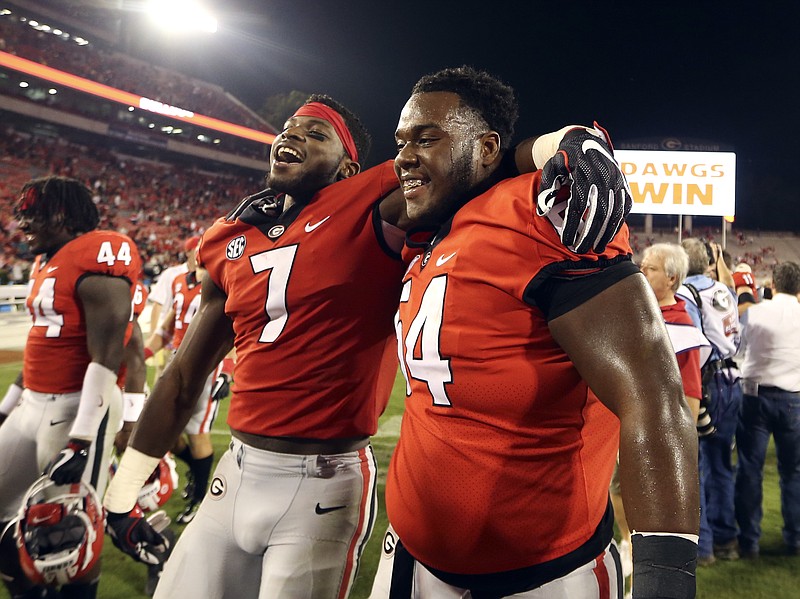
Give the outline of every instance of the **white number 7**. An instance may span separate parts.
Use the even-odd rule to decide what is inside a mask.
[[[270,271],[267,287],[267,293],[265,308],[269,322],[265,325],[259,338],[259,342],[266,343],[274,342],[285,328],[288,318],[286,299],[287,289],[295,255],[298,245],[293,245],[270,250],[250,256],[250,260],[254,273],[258,274],[265,271]]]

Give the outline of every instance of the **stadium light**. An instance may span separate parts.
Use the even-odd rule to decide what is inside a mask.
[[[213,15],[197,2],[190,0],[151,0],[148,5],[147,10],[151,17],[159,26],[172,32],[177,31],[199,31],[214,34],[217,30],[217,20]]]

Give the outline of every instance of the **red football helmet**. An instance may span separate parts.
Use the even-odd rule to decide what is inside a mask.
[[[36,584],[59,585],[79,581],[90,572],[100,557],[104,538],[105,515],[100,501],[94,489],[84,482],[71,485],[57,485],[47,477],[41,477],[29,489],[23,501],[15,528],[15,535],[21,566],[27,577]]]
[[[139,493],[137,503],[145,513],[156,510],[165,504],[171,496],[174,490],[178,485],[178,475],[175,462],[171,455],[167,454],[160,460],[158,465],[154,471],[145,483]]]

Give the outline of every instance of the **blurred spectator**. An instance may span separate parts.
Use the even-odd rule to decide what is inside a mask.
[[[722,256],[721,247],[715,243],[705,243],[699,239],[691,238],[681,242],[689,258],[688,276],[676,294],[686,302],[687,311],[695,324],[712,344],[712,355],[703,372],[704,395],[708,396],[707,408],[716,432],[701,437],[699,441],[701,497],[701,522],[697,564],[711,564],[715,558],[738,559],[736,544],[737,531],[734,508],[734,467],[732,457],[732,449],[742,398],[740,374],[733,357],[740,347],[740,331],[736,295],[724,282],[729,281],[732,288],[733,278]],[[717,282],[707,275],[710,268],[717,276]]]
[[[744,400],[736,436],[739,460],[736,481],[736,517],[739,527],[739,551],[746,558],[758,558],[761,533],[763,472],[770,433],[774,437],[781,491],[781,509],[784,520],[783,538],[789,554],[800,555],[800,303],[797,295],[800,291],[800,265],[794,262],[785,262],[776,266],[773,273],[773,300],[750,306],[743,334],[747,344],[747,352],[742,365]]]
[[[34,135],[9,126],[0,138],[0,206],[0,263],[13,266],[16,262],[21,273],[20,283],[26,281],[32,256],[12,214],[12,206],[23,183],[31,177],[46,174],[70,176],[81,180],[94,190],[102,227],[124,232],[135,240],[141,253],[147,278],[155,278],[166,266],[184,261],[182,244],[185,238],[202,232],[217,218],[224,215],[250,190],[261,185],[262,175],[252,171],[245,175],[241,169],[218,166],[218,172],[214,174],[168,161],[142,160],[129,156],[118,155],[114,149],[106,146],[108,141],[98,137],[97,145],[105,150],[101,152],[93,152],[85,145]]]

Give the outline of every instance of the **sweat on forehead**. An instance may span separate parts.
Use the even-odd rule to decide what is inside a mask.
[[[424,92],[412,95],[402,112],[399,127],[404,128],[439,127],[446,130],[452,130],[458,128],[465,129],[475,133],[482,133],[490,129],[485,120],[477,111],[463,103],[456,93],[444,92]]]

